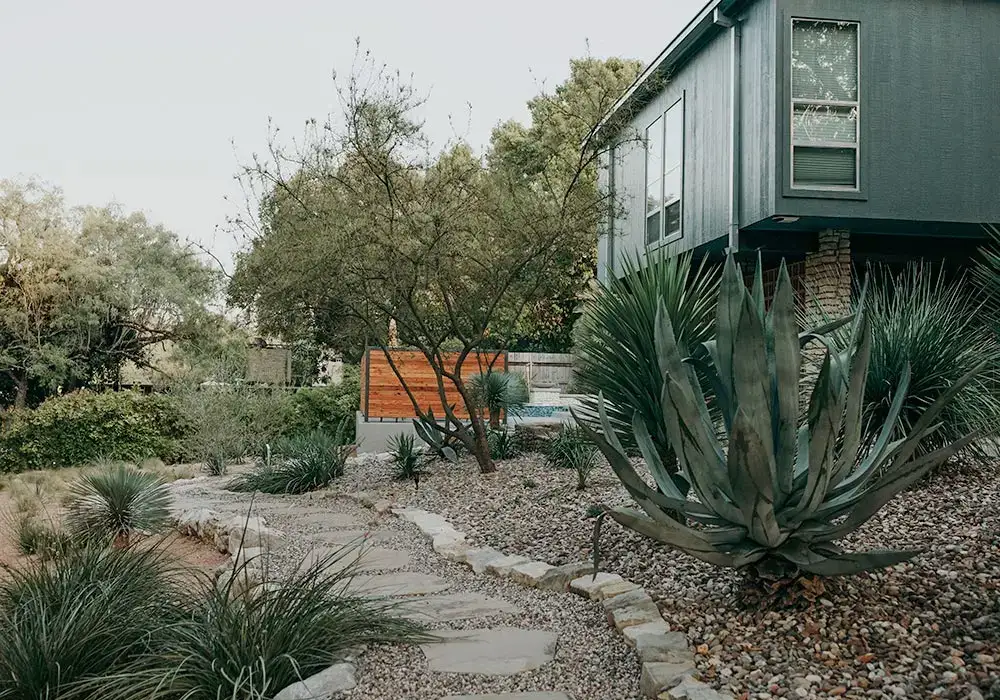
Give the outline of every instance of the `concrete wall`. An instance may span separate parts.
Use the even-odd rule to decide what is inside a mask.
[[[376,421],[370,422],[365,420],[363,413],[359,411],[356,415],[356,437],[359,454],[376,454],[388,452],[388,442],[392,437],[402,433],[417,437],[411,420],[395,422],[391,421],[380,422]]]

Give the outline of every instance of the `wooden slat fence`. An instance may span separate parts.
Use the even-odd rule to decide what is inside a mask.
[[[414,418],[416,414],[410,399],[386,358],[384,351],[378,348],[369,348],[361,362],[361,408],[366,420]],[[432,409],[436,417],[442,417],[444,412],[434,371],[421,352],[409,350],[391,349],[393,361],[423,410]],[[507,356],[505,352],[491,352],[469,355],[463,364],[461,376],[466,379],[487,370],[492,360],[494,371],[507,370]],[[456,415],[463,418],[468,416],[464,403],[453,384],[446,378],[446,394],[449,404],[454,404]],[[445,360],[452,369],[457,362],[460,353],[445,353]]]

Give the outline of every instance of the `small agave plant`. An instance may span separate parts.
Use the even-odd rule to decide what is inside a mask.
[[[848,575],[909,560],[917,551],[846,552],[836,542],[860,527],[893,497],[978,437],[974,434],[928,453],[917,453],[918,442],[937,429],[941,410],[983,366],[960,378],[929,407],[903,439],[893,439],[893,430],[907,392],[909,372],[903,374],[886,420],[873,444],[865,446],[862,440],[863,399],[871,346],[871,331],[863,316],[838,321],[800,334],[790,277],[782,263],[771,309],[766,313],[759,261],[752,291],[746,288],[739,267],[730,256],[726,262],[719,294],[715,339],[705,344],[707,359],[695,360],[681,353],[668,315],[662,307],[657,316],[655,345],[664,381],[662,397],[665,431],[678,458],[678,467],[691,486],[690,498],[681,493],[654,447],[648,427],[637,412],[633,421],[634,436],[658,488],[647,485],[634,469],[608,419],[602,396],[598,404],[602,433],[578,418],[580,425],[598,445],[642,512],[620,507],[606,510],[620,524],[714,565],[749,569],[767,579],[790,578],[806,572],[817,575]],[[800,388],[804,346],[813,340],[827,346],[804,416],[800,416]],[[840,347],[827,335],[849,324],[849,340]],[[706,398],[697,375],[707,378],[713,394]]]

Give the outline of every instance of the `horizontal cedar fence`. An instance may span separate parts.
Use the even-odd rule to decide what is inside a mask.
[[[388,361],[383,350],[369,347],[361,362],[361,408],[366,420],[414,418],[416,414],[410,399]],[[438,418],[445,415],[435,374],[424,355],[420,351],[390,349],[394,363],[423,410],[431,409]],[[470,354],[463,364],[461,375],[464,380],[489,369],[491,360],[495,371],[506,370],[507,356],[505,352],[490,351]],[[469,417],[463,401],[451,381],[445,378],[447,400],[449,405],[454,405],[456,415],[463,418]],[[444,360],[449,370],[454,368],[459,356],[458,352],[444,353]]]

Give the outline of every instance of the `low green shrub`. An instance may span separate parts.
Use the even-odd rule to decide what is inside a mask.
[[[495,429],[489,428],[487,434],[487,440],[491,458],[495,460],[509,459],[518,456],[524,452],[521,433],[514,429]]]
[[[229,482],[227,488],[239,492],[259,491],[272,494],[299,494],[323,488],[337,478],[343,475],[347,459],[353,449],[345,437],[345,421],[333,432],[319,429],[308,434],[279,439],[271,447],[271,462],[260,462],[253,470],[237,476]]]
[[[291,395],[288,413],[283,431],[286,436],[307,433],[318,429],[334,430],[346,420],[345,431],[345,438],[350,441],[355,440],[355,416],[360,407],[360,376],[357,366],[345,366],[341,383],[329,386],[300,388]]]
[[[124,465],[117,466],[86,475],[70,487],[66,521],[71,532],[78,537],[102,541],[128,542],[133,533],[140,531],[154,531],[162,527],[169,519],[170,493],[161,479],[153,474],[145,473]]]
[[[136,461],[155,456],[165,462],[176,462],[182,455],[181,444],[189,425],[178,405],[170,397],[154,394],[146,395],[131,391],[95,393],[88,391],[80,391],[47,399],[38,408],[11,411],[0,436],[0,472],[18,472],[28,470],[84,465],[102,458]]]
[[[545,451],[547,466],[559,469],[573,469],[577,474],[577,487],[579,491],[586,488],[589,475],[599,465],[599,451],[597,446],[590,440],[582,429],[576,426],[564,425],[556,435],[550,439]]]
[[[416,440],[414,436],[406,433],[400,433],[389,438],[388,445],[392,463],[395,469],[394,478],[399,481],[408,480],[418,480],[421,472],[424,458],[422,451],[416,445]]]
[[[211,460],[240,461],[251,455],[261,454],[265,445],[279,438],[285,430],[291,415],[291,397],[285,390],[234,384],[223,386],[202,387],[188,386],[175,387],[171,395],[192,426],[181,443],[186,459],[206,463]]]
[[[74,540],[68,532],[62,530],[53,522],[47,522],[41,519],[38,514],[22,513],[17,516],[11,518],[10,527],[19,552],[27,556],[37,556],[43,559],[52,559],[62,555],[73,546]]]

